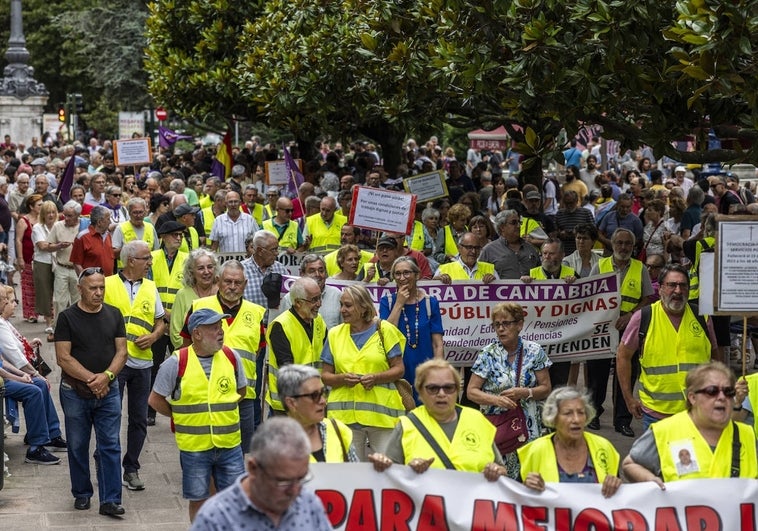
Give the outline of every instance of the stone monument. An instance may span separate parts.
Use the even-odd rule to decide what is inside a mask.
[[[14,144],[23,143],[28,147],[32,137],[41,137],[44,107],[48,98],[48,92],[44,84],[37,82],[34,78],[34,68],[28,65],[29,53],[25,46],[26,42],[23,30],[21,0],[10,0],[10,36],[5,57],[8,63],[3,72],[3,77],[0,81],[0,138],[9,134]]]

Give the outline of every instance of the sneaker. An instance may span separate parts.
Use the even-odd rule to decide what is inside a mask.
[[[60,458],[56,457],[42,446],[40,446],[34,451],[28,450],[25,458],[25,462],[28,463],[43,465],[56,465],[60,463]]]
[[[67,450],[67,444],[65,440],[60,436],[54,438],[48,443],[44,446],[50,447],[53,452],[62,452]]]
[[[148,416],[147,419],[147,426],[155,426],[156,422],[156,417],[152,416]]]
[[[143,481],[139,477],[138,472],[124,472],[123,478],[122,485],[126,487],[130,490],[136,490],[134,491],[144,490],[145,486]]]

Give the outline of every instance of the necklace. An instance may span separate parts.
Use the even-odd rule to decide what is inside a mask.
[[[416,293],[415,314],[415,339],[411,340],[411,333],[410,322],[404,305],[402,312],[405,319],[405,328],[406,334],[405,334],[408,339],[408,345],[411,349],[415,349],[418,345],[419,333],[419,305],[420,299]]]

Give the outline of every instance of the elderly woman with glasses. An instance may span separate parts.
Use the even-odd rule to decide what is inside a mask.
[[[391,275],[397,286],[396,292],[382,297],[380,301],[379,312],[380,317],[395,325],[405,336],[405,348],[403,352],[404,373],[403,378],[413,386],[416,372],[416,367],[430,358],[444,358],[443,336],[444,332],[438,298],[429,295],[417,285],[420,274],[420,269],[413,258],[406,256],[401,256],[394,261],[391,271]],[[418,396],[414,392],[414,398],[418,405]]]
[[[598,483],[602,485],[601,492],[606,497],[611,497],[622,483],[618,475],[620,457],[612,443],[604,438],[586,431],[586,427],[596,414],[588,396],[573,387],[561,387],[552,391],[545,402],[542,414],[543,423],[556,431],[531,442],[517,450],[521,468],[521,478],[526,486],[540,492],[544,491],[546,483]]]
[[[526,433],[518,443],[522,445],[539,437],[542,430],[539,401],[544,400],[551,391],[549,368],[552,364],[540,344],[519,337],[524,324],[524,311],[519,303],[505,302],[496,304],[492,311],[492,326],[497,338],[480,352],[472,367],[472,376],[467,388],[467,395],[470,400],[481,406],[481,412],[495,420],[516,407],[522,410]],[[519,463],[516,451],[509,451],[503,456],[510,477],[516,480],[519,476]],[[505,446],[501,440],[501,448]]]
[[[203,248],[199,248],[192,251],[184,263],[183,274],[183,283],[184,287],[177,292],[173,305],[170,320],[170,337],[173,345],[182,345],[183,341],[181,334],[187,313],[191,307],[194,300],[216,294],[218,290],[216,274],[217,260],[215,254]]]
[[[735,403],[735,376],[727,366],[720,362],[712,362],[696,367],[687,374],[685,382],[686,410],[651,424],[649,429],[634,443],[622,466],[625,477],[632,482],[653,481],[664,491],[666,482],[688,479],[741,477],[755,479],[758,475],[755,434],[750,426],[731,420],[733,408],[740,405]]]
[[[446,361],[435,359],[420,364],[416,370],[416,389],[423,403],[400,420],[393,432],[385,454],[374,453],[370,458],[378,472],[385,470],[393,463],[406,464],[417,473],[422,473],[430,468],[447,469],[483,473],[487,480],[494,481],[507,474],[500,455],[494,444],[495,428],[483,415],[474,409],[460,406],[456,402],[461,386],[461,379],[457,370]],[[477,444],[469,444],[471,438],[476,438]]]
[[[352,443],[353,436],[350,428],[340,421],[333,418],[326,419],[326,409],[328,390],[323,384],[318,370],[307,365],[290,364],[279,369],[277,382],[279,394],[287,416],[297,421],[303,428],[308,436],[311,447],[311,462],[326,462],[330,463],[351,462],[358,462],[359,458]]]

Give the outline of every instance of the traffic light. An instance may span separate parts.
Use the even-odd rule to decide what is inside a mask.
[[[66,112],[65,107],[61,105],[58,110],[58,118],[60,122],[66,122]]]
[[[84,109],[83,104],[83,98],[81,93],[74,93],[73,95],[74,99],[75,107],[76,114],[82,114]]]

